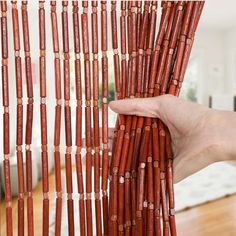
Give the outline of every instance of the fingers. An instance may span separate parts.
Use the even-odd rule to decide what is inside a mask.
[[[168,99],[176,99],[174,96],[166,95],[162,96],[149,98],[141,98],[127,99],[114,101],[109,104],[110,108],[115,112],[120,114],[133,115],[150,117],[163,119],[167,115],[163,113],[165,113],[166,109],[161,109],[161,107],[163,107],[167,106],[170,100]]]
[[[109,105],[111,109],[117,113],[129,115],[145,116],[150,117],[157,117],[157,113],[156,111],[158,106],[158,102],[157,99],[151,98],[136,98],[134,99],[127,99],[115,101],[110,103]]]

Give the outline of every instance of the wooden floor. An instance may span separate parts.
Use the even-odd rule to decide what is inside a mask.
[[[236,235],[236,194],[216,201],[193,208],[177,214],[177,227],[179,236],[232,236]],[[42,220],[42,202],[41,185],[40,181],[38,185],[34,192],[34,200],[35,232],[35,236],[41,236]],[[1,212],[0,213],[0,235],[5,236],[5,217],[4,204],[0,203]],[[16,229],[17,225],[17,200],[13,198],[13,205],[14,229],[14,235],[17,235]],[[54,182],[54,178],[52,174],[50,177],[51,188],[53,188]],[[55,196],[52,193],[51,196]]]

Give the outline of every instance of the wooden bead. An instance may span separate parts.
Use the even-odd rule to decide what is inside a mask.
[[[53,44],[54,53],[60,52],[59,51],[59,44],[58,31],[57,16],[56,12],[55,11],[51,11],[51,22],[52,28],[51,26],[52,30]]]
[[[3,116],[3,144],[4,146],[3,151],[5,155],[8,155],[10,152],[10,129],[9,131],[10,127],[10,122],[9,124],[10,120],[9,113],[4,113]]]
[[[56,210],[55,223],[56,221],[55,229],[55,233],[56,235],[60,234],[61,228],[60,223],[61,225],[62,211],[62,198],[56,198]]]
[[[99,129],[99,108],[97,107],[93,107],[93,114],[94,132],[93,130],[94,134],[94,145],[95,147],[99,147],[100,145]]]
[[[55,77],[55,85],[56,95],[56,99],[59,100],[61,99],[61,75],[60,64],[60,60],[59,58],[55,58],[54,61],[54,65],[55,73],[54,71]]]
[[[91,171],[92,167],[92,156],[91,152],[87,152],[86,155],[86,191],[87,193],[91,193],[92,191],[92,175]]]
[[[54,133],[54,144],[55,146],[59,146],[60,142],[60,132],[61,128],[60,130],[61,124],[61,106],[59,105],[58,104],[55,108],[55,124],[54,128],[55,132]]]
[[[92,16],[92,40],[93,38],[92,43],[92,50],[94,54],[97,54],[98,52],[98,21],[97,17],[98,19],[97,13],[93,13]]]
[[[46,48],[46,42],[45,27],[45,12],[44,8],[40,8],[39,11],[39,32],[40,38],[39,36],[40,42],[40,50],[45,50]]]
[[[75,228],[74,225],[74,204],[73,199],[69,199],[67,200],[68,216],[68,222],[70,222],[70,226],[68,230],[68,234],[71,235],[75,234],[74,233]]]
[[[107,14],[106,10],[102,10],[101,13],[101,50],[103,51],[107,51],[108,44],[107,39],[108,41],[107,36]]]
[[[25,52],[30,52],[29,32],[28,21],[28,15],[27,8],[24,2],[21,3],[26,7],[22,7],[22,20],[23,34],[24,48]]]
[[[30,150],[27,150],[26,153],[26,178],[27,176],[26,181],[26,186],[27,192],[32,192],[32,154]]]
[[[144,194],[145,175],[145,168],[143,168],[140,166],[139,165],[138,173],[137,190],[138,195],[137,198],[137,211],[141,211],[143,210]]]
[[[12,202],[11,201],[11,185],[10,170],[10,163],[8,159],[5,159],[3,162],[4,172],[4,176],[5,188],[5,192],[6,196],[5,197],[6,203]]]
[[[66,182],[67,190],[67,194],[71,194],[73,192],[72,179],[72,173],[71,158],[71,154],[65,154],[65,158],[66,172]]]
[[[81,15],[82,31],[82,35],[83,49],[83,53],[85,54],[89,53],[89,41],[88,26],[88,19],[87,14],[83,14]]]
[[[68,147],[72,146],[72,139],[71,124],[71,110],[70,106],[66,106],[64,107],[65,117],[65,125],[66,141],[66,146]]]
[[[7,23],[7,18],[6,16],[2,16],[1,19],[1,33],[2,49],[2,58],[4,59],[8,58],[8,38]]]
[[[23,145],[23,105],[19,105],[18,103],[17,108],[17,127],[16,142],[17,145]]]
[[[109,169],[108,164],[107,166],[109,160],[108,149],[103,149],[102,156],[103,163],[102,164],[103,171],[102,174],[102,189],[103,191],[107,189],[108,177],[108,167]]]
[[[99,67],[98,60],[94,60],[93,63],[93,97],[94,101],[98,101],[99,99]]]
[[[48,174],[48,154],[47,152],[43,152],[41,153],[42,157],[42,174],[43,188],[43,192],[46,193],[49,191],[49,187]]]
[[[85,120],[87,121],[86,124],[86,128],[85,126],[86,130],[86,147],[90,147],[92,146],[91,137],[92,139],[91,128],[91,108],[89,107],[85,107]]]
[[[64,73],[64,99],[66,100],[70,100],[70,62],[69,60],[65,60],[63,61]]]
[[[47,145],[47,117],[46,104],[42,104],[40,105],[41,121],[41,144],[43,145]]]
[[[67,11],[62,11],[62,26],[63,32],[62,30],[63,34],[63,52],[65,53],[69,53],[69,38],[68,33],[69,35],[68,30],[69,30],[68,25],[68,15]]]
[[[77,106],[76,111],[76,144],[78,147],[82,147],[82,108],[81,106]]]
[[[6,210],[6,234],[9,235],[13,235],[13,229],[12,214],[13,216],[12,211],[12,207],[7,207]]]
[[[81,158],[81,154],[77,154],[76,157],[76,165],[77,175],[78,191],[81,195],[82,194],[84,193],[83,182],[83,178],[82,165]]]
[[[85,211],[84,200],[79,200],[80,217],[80,234],[82,235],[86,235],[86,229],[85,216],[84,218],[85,214]]]
[[[46,97],[46,58],[43,56],[41,56],[40,59],[40,65],[39,63],[40,69],[40,97]]]
[[[29,209],[27,213],[28,215],[28,230],[29,234],[33,234],[34,232],[34,228],[33,213],[33,199],[30,195],[30,197],[28,197],[27,201],[27,205],[28,209]]]
[[[23,160],[23,155],[22,151],[17,151],[17,162],[18,170],[17,168],[18,174],[18,192],[24,194],[24,174],[23,163],[24,165]]]
[[[90,100],[91,98],[91,83],[90,68],[90,62],[91,61],[87,60],[83,63],[85,63],[84,67],[85,65],[85,96],[86,100]]]
[[[33,89],[32,74],[31,59],[31,58],[27,56],[26,58],[25,56],[25,71],[27,83],[27,95],[29,98],[33,98]]]
[[[107,130],[108,126],[108,105],[109,104],[105,103],[103,105],[103,113],[104,115],[102,119],[102,123],[103,127],[105,127],[102,132],[102,137],[103,143],[108,143],[108,128]]]
[[[102,74],[103,90],[103,97],[107,98],[108,96],[108,59],[107,57],[103,57],[102,60],[102,68],[103,66]]]
[[[46,235],[48,234],[49,224],[49,199],[44,199],[43,202],[43,234]]]
[[[15,69],[16,85],[16,92],[17,98],[21,98],[23,97],[22,84],[22,72],[21,61],[21,57],[15,57]]]
[[[8,66],[4,65],[2,65],[2,91],[3,105],[4,107],[8,107],[9,105],[9,95],[8,80]]]
[[[27,144],[31,144],[32,137],[32,133],[33,117],[33,104],[27,104],[27,110],[26,125],[26,130],[25,143]]]
[[[20,41],[19,26],[18,14],[18,10],[16,8],[12,8],[12,21],[13,27],[14,43],[14,49],[17,51],[21,50],[20,49]]]
[[[62,189],[61,184],[61,172],[60,167],[61,169],[60,158],[60,152],[56,151],[57,152],[54,152],[55,170],[56,186],[56,190],[57,192],[61,192]]]
[[[1,1],[1,10],[2,12],[6,12],[7,10],[7,1]]]
[[[18,234],[20,235],[24,235],[24,200],[23,198],[19,198],[18,201]]]

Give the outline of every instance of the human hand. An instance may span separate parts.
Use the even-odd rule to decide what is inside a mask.
[[[232,159],[232,156],[235,152],[235,147],[233,147],[229,144],[229,140],[232,135],[232,129],[227,129],[227,125],[231,120],[236,125],[236,116],[231,112],[226,112],[214,110],[194,103],[188,102],[170,95],[165,95],[157,97],[129,99],[114,101],[109,104],[110,108],[114,111],[121,114],[133,115],[151,117],[156,117],[161,119],[169,129],[171,136],[174,155],[174,179],[175,183],[198,171],[214,162],[228,159]]]

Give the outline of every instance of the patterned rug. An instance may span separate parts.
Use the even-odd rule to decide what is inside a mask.
[[[236,193],[236,165],[229,163],[222,162],[220,163],[216,163],[206,168],[175,185],[175,189],[176,211],[180,211],[202,204]],[[62,215],[62,235],[67,235],[68,230],[67,213],[66,195],[64,195]],[[74,194],[74,200],[75,229],[78,236],[79,234],[79,217],[75,216],[77,215],[79,216],[78,201],[78,195]],[[53,209],[50,218],[50,235],[54,235],[54,231],[55,209]],[[76,181],[76,175],[75,172],[73,176],[74,182],[74,192],[78,191],[77,190]],[[64,183],[65,185],[65,178]]]

